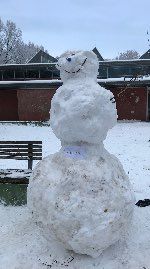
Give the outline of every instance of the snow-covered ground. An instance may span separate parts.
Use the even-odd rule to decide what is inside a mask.
[[[105,251],[99,258],[95,259],[85,256],[76,255],[70,252],[64,251],[63,257],[58,247],[53,244],[53,248],[45,240],[41,235],[40,230],[32,222],[26,206],[22,207],[5,207],[1,204],[0,209],[0,269],[30,269],[59,268],[90,269],[94,268],[101,269],[150,269],[150,207],[141,208],[135,206],[133,224],[129,233],[127,241],[116,244]],[[119,158],[123,165],[126,172],[129,176],[135,192],[136,200],[150,198],[150,123],[134,122],[119,122],[109,133],[105,142],[105,147]],[[26,125],[28,126],[9,124],[0,125],[0,140],[43,140],[43,157],[60,149],[60,143],[54,135],[50,127],[46,126],[42,126]],[[27,162],[22,161],[0,160],[0,168],[27,168]]]

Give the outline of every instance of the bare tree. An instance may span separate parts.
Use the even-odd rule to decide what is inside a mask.
[[[127,50],[127,51],[119,53],[119,56],[118,56],[114,59],[119,60],[124,60],[137,59],[141,56],[139,54],[136,50]]]
[[[15,51],[22,41],[22,33],[20,29],[17,29],[15,23],[11,22],[12,21],[7,21],[5,26],[4,24],[3,27],[3,41],[2,39],[3,45],[3,50],[2,55],[3,61],[6,65],[6,63],[10,63],[14,62],[14,58],[13,53]]]
[[[3,61],[3,58],[4,54],[3,56],[4,44],[4,25],[1,19],[0,20],[0,61]]]
[[[1,64],[14,63],[25,63],[31,58],[41,49],[44,51],[44,47],[42,46],[35,45],[34,43],[30,42],[27,44],[23,42],[22,37],[22,31],[18,28],[17,28],[15,23],[8,20],[5,25],[0,18],[0,62]]]
[[[35,45],[34,43],[30,42],[27,44],[26,44],[23,42],[21,42],[14,51],[15,62],[19,64],[20,63],[26,63],[40,50],[42,50],[46,52],[44,49],[44,47],[42,46]]]
[[[28,44],[24,44],[24,48],[22,49],[24,49],[24,53],[25,57],[24,61],[27,62],[40,50],[42,50],[46,52],[44,49],[44,47],[42,46],[35,45],[34,43],[30,42]]]

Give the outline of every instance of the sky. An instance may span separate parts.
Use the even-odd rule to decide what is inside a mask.
[[[113,59],[121,52],[131,49],[137,50],[141,55],[149,48],[147,30],[150,32],[150,0],[68,0],[0,0],[0,16],[3,21],[10,20],[16,23],[17,27],[22,30],[23,38],[25,42],[31,41],[38,45],[43,45],[46,50],[54,57],[58,56],[66,50],[91,50],[96,46],[104,59]]]

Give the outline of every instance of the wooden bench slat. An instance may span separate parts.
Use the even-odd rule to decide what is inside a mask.
[[[28,146],[26,145],[21,145],[17,144],[19,145],[10,145],[12,146],[8,145],[0,145],[0,149],[3,148],[19,148],[17,147],[22,148],[28,148]],[[34,149],[38,148],[42,148],[42,145],[33,145],[32,149],[33,148],[36,148]]]
[[[7,159],[20,160],[24,160],[28,161],[28,169],[32,170],[33,160],[42,160],[42,141],[0,141],[0,159]],[[9,176],[7,175],[6,174],[4,178],[2,174],[0,174],[0,180],[1,178],[5,179],[3,182],[6,180],[6,182],[7,184],[9,180]],[[0,183],[2,183],[1,180]]]
[[[15,157],[9,156],[1,156],[0,159],[9,159],[22,160],[30,160],[30,158],[28,157],[22,157],[16,156],[18,157],[13,156]],[[42,157],[34,157],[33,155],[32,160],[42,160]]]
[[[42,144],[24,144],[26,143],[22,144],[18,143],[14,144],[12,143],[8,144],[2,143],[4,144],[0,144],[0,146],[11,146],[9,147],[14,146],[19,146],[17,145],[22,146],[20,145],[28,147],[33,146],[31,147],[37,146],[42,147]]]
[[[4,153],[0,152],[0,159],[2,155],[3,156],[7,156],[5,157],[9,156],[13,156],[11,157],[15,156],[19,156],[22,157],[27,156],[31,157],[38,156],[42,156],[42,153],[33,153],[35,154],[29,153],[19,153],[21,152],[11,153],[12,152],[8,153],[10,154],[3,152]]]
[[[36,153],[41,153],[42,152],[42,148],[40,149],[30,149],[32,150],[28,149],[30,150],[22,148],[20,149],[13,149],[15,148],[11,149],[4,149],[0,148],[0,154],[5,152],[6,153],[15,152],[16,153],[20,152],[18,153],[24,153],[28,152],[26,153],[30,152],[28,153],[33,152],[33,154]]]
[[[32,145],[37,144],[42,144],[42,141],[0,141],[0,144],[34,144]]]

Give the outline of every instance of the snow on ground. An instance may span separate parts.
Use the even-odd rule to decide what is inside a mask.
[[[98,269],[150,269],[150,207],[141,208],[135,207],[135,211],[131,230],[128,235],[128,240],[125,242],[121,242],[107,249],[99,258],[95,259],[85,256],[76,255],[70,252],[64,251],[62,256],[62,252],[54,242],[49,244],[45,240],[42,236],[40,230],[32,222],[26,206],[18,207],[5,207],[1,204],[0,209],[0,269],[37,269],[52,268],[87,269],[97,268]],[[150,123],[134,122],[119,122],[109,133],[105,142],[106,148],[120,159],[125,169],[129,176],[134,188],[136,200],[150,198]],[[60,143],[54,135],[48,126],[40,126],[26,125],[28,126],[9,124],[0,125],[0,140],[43,140],[43,157],[60,149]],[[0,168],[27,168],[27,162],[22,161],[0,160]]]

